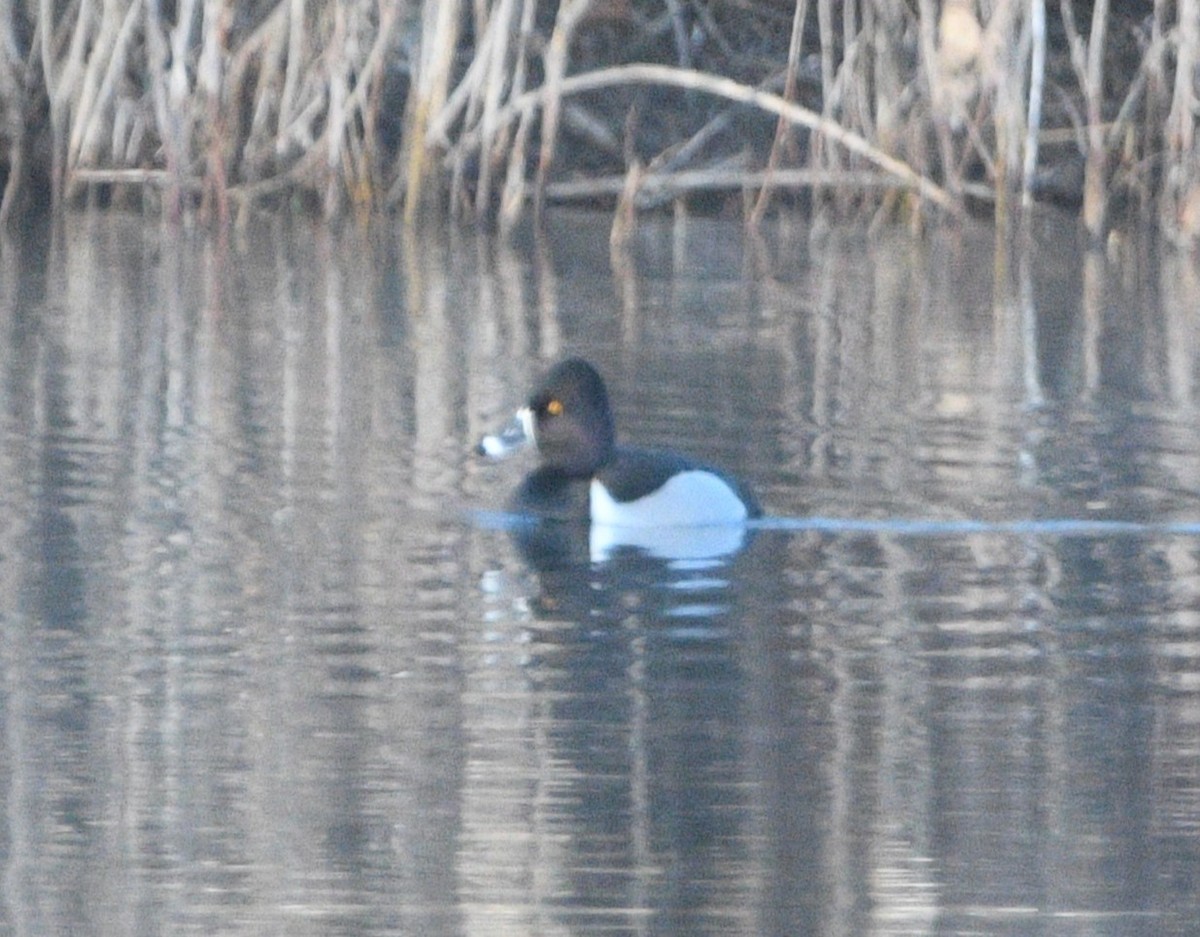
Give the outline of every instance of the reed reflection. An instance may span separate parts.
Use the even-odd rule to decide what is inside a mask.
[[[1194,400],[1196,278],[1181,258],[1120,254],[1094,259],[1099,307],[1082,309],[1083,260],[1059,237],[998,282],[992,233],[972,227],[923,240],[883,229],[873,238],[782,230],[748,261],[721,224],[640,228],[631,238],[638,310],[622,309],[604,228],[574,216],[544,238],[499,245],[473,232],[329,231],[294,219],[257,228],[223,254],[198,235],[146,228],[140,219],[99,215],[57,230],[54,243],[0,249],[0,577],[4,914],[21,931],[165,929],[457,933],[505,926],[538,932],[837,933],[1054,929],[1069,917],[1114,933],[1188,933],[1196,915],[1198,597],[1200,582]],[[578,525],[539,528],[492,521],[522,473],[482,467],[470,447],[519,401],[531,376],[567,352],[603,360],[628,437],[695,452],[754,481],[775,523],[692,554]],[[816,515],[876,523],[875,528],[787,525]],[[1087,519],[1143,520],[1145,529],[1086,530]],[[747,283],[742,271],[765,265],[774,279]],[[1031,521],[1080,520],[1067,533]]]

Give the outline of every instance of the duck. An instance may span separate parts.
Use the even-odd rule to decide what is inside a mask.
[[[539,466],[526,477],[513,498],[513,507],[522,512],[544,517],[587,518],[594,525],[631,528],[739,525],[762,514],[760,503],[745,484],[713,466],[674,451],[618,445],[607,388],[598,370],[584,358],[570,357],[553,366],[537,384],[527,402],[501,432],[483,437],[477,448],[480,455],[499,460],[532,442],[539,454]]]

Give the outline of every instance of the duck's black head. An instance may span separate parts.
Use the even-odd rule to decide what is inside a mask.
[[[593,366],[581,358],[570,358],[559,363],[547,373],[532,395],[528,404],[529,420],[542,463],[569,476],[590,476],[613,456],[615,433],[607,391],[602,378]]]

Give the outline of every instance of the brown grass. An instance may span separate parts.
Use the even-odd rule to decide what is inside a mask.
[[[1046,193],[1076,207],[1087,230],[1098,238],[1132,204],[1154,208],[1163,230],[1183,243],[1200,238],[1196,73],[1200,60],[1200,0],[1147,4],[1148,19],[1113,15],[1106,0],[1090,5],[1022,0],[668,0],[345,0],[341,2],[196,0],[28,0],[0,10],[0,168],[6,171],[0,221],[47,200],[55,207],[87,201],[148,203],[174,216],[194,212],[214,220],[299,201],[330,215],[403,207],[409,220],[428,208],[497,219],[505,227],[552,202],[578,201],[642,211],[669,201],[746,206],[752,224],[772,207],[801,202],[848,214],[956,215],[973,205],[990,204],[1003,220]],[[1066,35],[1065,47],[1055,49],[1046,36]],[[1055,187],[1074,168],[1077,183]]]

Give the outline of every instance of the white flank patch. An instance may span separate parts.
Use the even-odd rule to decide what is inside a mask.
[[[690,469],[673,476],[660,488],[632,502],[619,502],[612,498],[600,482],[593,479],[590,488],[590,513],[592,524],[619,527],[689,527],[738,524],[747,520],[747,511],[743,502],[728,484],[710,472]]]

